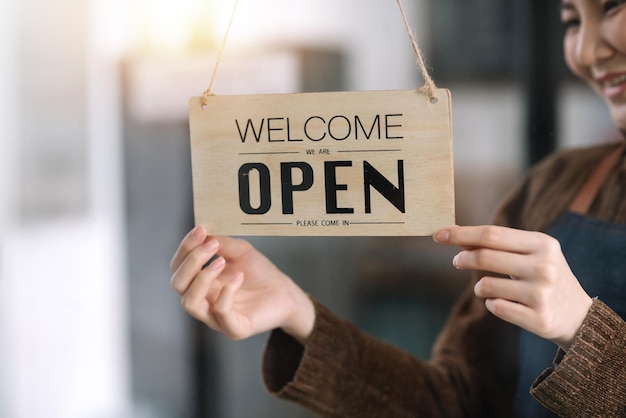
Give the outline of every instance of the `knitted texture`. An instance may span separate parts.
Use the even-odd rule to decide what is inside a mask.
[[[483,301],[474,296],[473,286],[481,273],[476,273],[454,308],[433,349],[431,361],[423,361],[364,333],[316,302],[317,317],[313,332],[305,348],[279,329],[271,334],[264,357],[263,374],[268,390],[277,396],[296,402],[325,417],[510,417],[517,373],[517,328],[496,318],[485,309]],[[568,353],[559,352],[555,366],[541,374],[530,391],[540,402],[564,417],[626,417],[626,323],[600,300],[595,301]],[[527,177],[505,200],[495,217],[496,224],[529,230],[545,230],[567,207],[590,172],[615,145],[609,144],[583,149],[560,151],[532,169]],[[589,216],[605,221],[626,224],[626,162],[623,158],[610,174],[590,209]],[[406,332],[419,332],[408,327]]]

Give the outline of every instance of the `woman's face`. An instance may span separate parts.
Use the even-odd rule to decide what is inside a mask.
[[[608,105],[613,119],[616,124],[622,131],[626,131],[626,0],[562,0],[561,19],[565,26],[564,45],[565,59],[570,70],[586,82],[601,95]]]

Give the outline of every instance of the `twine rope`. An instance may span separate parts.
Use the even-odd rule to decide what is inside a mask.
[[[427,70],[422,53],[415,38],[411,29],[403,6],[401,0],[397,0],[398,5],[407,31],[411,44],[417,58],[417,63],[424,79],[424,86],[419,90],[426,94],[432,101],[436,100],[435,93],[436,87],[434,82]]]
[[[416,39],[410,26],[401,0],[397,0],[398,5],[413,49],[416,55],[418,67],[424,79],[424,85],[419,89],[429,97],[431,101],[436,101],[435,91],[436,86],[432,78],[428,73],[423,56]],[[206,105],[208,97],[216,95],[212,92],[212,88],[222,56],[232,25],[236,11],[238,6],[239,0],[235,1],[226,32],[221,44],[208,88],[204,91],[202,99],[202,106]]]
[[[210,82],[209,87],[204,91],[202,99],[202,106],[206,105],[207,98],[215,95],[212,90],[212,88],[222,56],[232,25],[236,11],[238,6],[239,0],[235,0],[233,8],[227,28],[218,53],[217,59],[215,64]]]

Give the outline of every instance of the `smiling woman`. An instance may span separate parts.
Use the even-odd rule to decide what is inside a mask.
[[[566,29],[564,40],[565,57],[569,68],[578,76],[587,83],[604,99],[608,106],[615,123],[622,131],[626,131],[626,37],[623,32],[626,25],[625,1],[611,0],[600,2],[585,2],[570,0],[563,0],[562,5],[561,18]]]
[[[451,262],[457,269],[475,272],[439,336],[427,362],[368,335],[334,314],[307,293],[246,241],[217,236],[199,225],[183,239],[171,262],[171,283],[187,312],[213,329],[235,340],[271,331],[262,362],[266,387],[276,396],[301,404],[320,416],[399,417],[536,417],[623,416],[626,409],[626,286],[624,249],[626,245],[626,205],[623,179],[626,172],[624,137],[618,144],[610,143],[580,149],[559,151],[535,166],[501,205],[491,225],[446,227],[433,235],[435,242],[461,248]],[[567,29],[564,39],[566,61],[571,71],[593,87],[607,101],[615,126],[626,132],[626,3],[612,0],[563,0],[562,17]]]

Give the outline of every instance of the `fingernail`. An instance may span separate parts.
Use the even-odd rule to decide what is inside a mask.
[[[450,232],[447,230],[440,230],[434,234],[433,238],[435,242],[443,243],[448,241],[450,237]]]
[[[222,268],[225,264],[225,260],[223,257],[219,257],[210,264],[208,268],[210,269],[208,270],[218,270]]]
[[[191,234],[194,238],[195,239],[199,240],[202,238],[202,234],[201,227],[199,226],[195,226],[191,232]]]
[[[453,259],[452,263],[454,267],[458,269],[459,268],[458,265],[458,261],[461,253],[458,253]]]
[[[203,249],[207,252],[213,252],[217,248],[219,244],[217,240],[215,239],[211,239],[211,240],[203,245]]]

